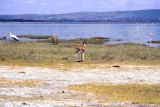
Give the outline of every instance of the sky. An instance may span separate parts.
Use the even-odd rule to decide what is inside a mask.
[[[0,0],[0,13],[1,15],[6,14],[10,15],[17,14],[55,14],[70,13],[75,12],[90,11],[103,12],[114,11],[118,11],[137,10],[156,9],[160,9],[160,0]]]

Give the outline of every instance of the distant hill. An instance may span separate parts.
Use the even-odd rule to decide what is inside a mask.
[[[102,12],[78,12],[74,13],[58,14],[41,15],[35,14],[31,14],[13,15],[0,15],[0,21],[3,22],[7,21],[20,22],[160,22],[160,9],[153,9],[151,10],[145,10],[127,11],[120,11]]]

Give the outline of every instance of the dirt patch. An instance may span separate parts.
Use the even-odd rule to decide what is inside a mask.
[[[54,69],[56,68],[29,67],[7,66],[0,66],[0,106],[25,106],[23,105],[32,106],[36,106],[40,107],[47,106],[100,106],[137,106],[137,107],[144,104],[134,104],[130,102],[102,102],[98,101],[96,95],[89,93],[81,93],[76,91],[72,91],[67,89],[68,86],[77,84],[94,83],[102,83],[122,84],[126,83],[133,84],[160,84],[160,66],[139,66],[127,65],[129,66],[120,65],[120,67],[113,67],[113,65],[107,65],[103,64],[99,65],[92,65],[88,67],[87,65],[83,67],[75,67],[63,69],[59,68]],[[157,105],[144,105],[147,106],[159,106]]]

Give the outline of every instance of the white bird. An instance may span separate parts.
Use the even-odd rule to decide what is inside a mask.
[[[153,35],[154,34],[150,33],[149,32],[148,37],[152,39]]]
[[[15,34],[14,36],[11,32],[10,34],[10,37],[17,41],[19,41],[19,39]]]
[[[149,40],[150,45],[151,45],[153,36],[153,34],[151,33],[148,34]]]

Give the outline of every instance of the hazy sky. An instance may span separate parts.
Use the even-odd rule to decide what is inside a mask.
[[[66,13],[84,11],[95,11],[100,12],[115,11],[134,10],[154,9],[160,9],[160,0],[0,0],[0,14],[53,14]]]

